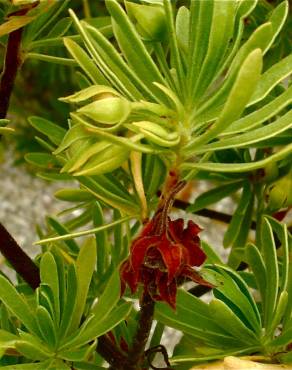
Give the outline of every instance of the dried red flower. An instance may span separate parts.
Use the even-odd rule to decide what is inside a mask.
[[[183,219],[172,220],[161,213],[155,215],[153,219],[146,224],[140,234],[133,242],[131,246],[129,258],[121,265],[122,294],[128,284],[133,294],[137,289],[139,284],[144,285],[144,292],[149,294],[154,301],[165,301],[173,308],[175,308],[177,287],[186,277],[199,284],[210,286],[192,267],[202,265],[206,258],[206,255],[200,247],[200,240],[197,234],[202,230],[191,219],[185,229]]]

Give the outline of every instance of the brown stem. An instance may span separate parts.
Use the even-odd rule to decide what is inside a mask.
[[[13,238],[2,224],[0,222],[0,250],[3,255],[9,262],[20,276],[34,289],[38,287],[40,283],[40,278],[39,269],[26,253],[24,252]]]
[[[23,27],[22,27],[13,31],[9,34],[7,44],[4,63],[3,71],[1,75],[0,86],[0,120],[6,117],[9,106],[10,99],[13,89],[18,70],[21,66],[23,61],[21,50],[21,40],[23,31]],[[18,16],[25,15],[28,11],[38,4],[34,4],[19,10],[9,15]]]
[[[150,332],[153,320],[154,310],[154,302],[148,293],[144,293],[141,299],[140,308],[141,306],[140,314],[137,331],[134,339],[132,347],[129,351],[128,356],[126,367],[124,367],[124,370],[140,370],[144,361],[145,357],[145,349]]]
[[[110,369],[115,370],[120,370],[124,369],[125,364],[127,360],[126,356],[121,352],[109,338],[105,335],[104,335],[98,338],[97,352],[110,364]]]

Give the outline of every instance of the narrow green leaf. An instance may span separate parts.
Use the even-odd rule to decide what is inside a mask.
[[[273,335],[279,324],[280,326],[281,322],[281,321],[283,317],[284,316],[288,301],[288,292],[283,290],[279,296],[279,300],[274,314],[273,320],[272,320],[269,332],[269,334]]]
[[[106,270],[108,266],[109,258],[109,249],[106,231],[101,231],[95,234],[97,254],[97,272],[98,276],[102,277]],[[99,202],[97,200],[94,205],[93,212],[93,224],[95,227],[99,227],[104,225],[105,221],[104,222],[103,210]]]
[[[234,22],[235,18],[236,2],[228,0],[228,2],[214,1],[213,10],[212,21],[207,53],[200,71],[193,94],[194,100],[202,96],[207,88],[214,78],[217,70],[220,68],[221,64],[233,33]]]
[[[114,271],[106,285],[106,286],[102,294],[99,298],[97,303],[93,307],[91,311],[95,316],[96,320],[104,318],[112,311],[117,304],[120,298],[121,290],[121,284],[120,279],[119,270],[117,267]]]
[[[291,86],[277,97],[263,107],[254,111],[231,124],[229,128],[224,132],[224,136],[225,135],[233,134],[239,132],[244,132],[250,130],[264,122],[273,117],[292,102],[292,86]]]
[[[206,143],[222,132],[235,120],[241,115],[249,99],[255,88],[261,72],[262,66],[262,53],[260,49],[256,49],[248,55],[241,67],[236,80],[229,95],[222,112],[217,120],[210,129],[198,138],[196,138],[189,143],[186,148],[188,152]]]
[[[86,189],[91,193],[98,199],[101,200],[115,208],[119,209],[127,214],[138,214],[139,210],[136,203],[134,199],[130,201],[128,194],[126,193],[122,196],[116,194],[118,193],[109,191],[110,187],[108,183],[104,184],[104,179],[101,175],[95,178],[95,179],[87,177],[79,177],[78,180],[83,186]]]
[[[147,82],[150,87],[153,82],[159,82],[163,84],[164,80],[140,38],[133,25],[120,5],[115,1],[106,1],[107,8],[113,19],[113,27],[115,35],[120,34],[117,38],[120,47],[132,68],[137,74],[142,81]]]
[[[259,292],[260,292],[263,304],[266,300],[266,285],[267,273],[264,260],[260,252],[256,246],[252,244],[248,244],[246,248],[246,255],[247,261],[254,274]]]
[[[49,313],[44,307],[40,306],[39,306],[36,311],[36,318],[40,332],[42,336],[43,341],[49,345],[47,346],[53,350],[56,344],[56,332],[53,320]]]
[[[292,127],[292,111],[289,111],[284,115],[273,122],[262,127],[253,130],[243,134],[237,135],[231,138],[227,138],[207,145],[198,150],[198,152],[203,152],[227,149],[230,148],[245,147],[276,136]]]
[[[71,326],[73,332],[78,327],[85,307],[88,292],[93,273],[95,269],[96,263],[96,244],[94,238],[88,238],[84,244],[81,248],[76,260],[77,276],[78,286],[76,300],[76,304],[72,315]]]
[[[53,293],[54,300],[52,303],[54,306],[55,320],[57,324],[60,320],[59,287],[59,283],[58,270],[56,262],[51,252],[45,252],[42,257],[40,264],[40,272],[41,282],[48,285],[51,289]]]
[[[39,117],[34,116],[29,118],[29,122],[34,128],[42,133],[48,137],[54,144],[59,145],[61,142],[64,136],[66,131],[64,129],[48,120],[40,117]]]
[[[132,303],[124,303],[109,313],[104,319],[100,320],[99,314],[96,320],[95,315],[91,316],[84,324],[78,332],[62,346],[62,349],[68,348],[73,348],[76,346],[80,346],[89,342],[109,331],[115,327],[127,317],[130,312],[132,308]]]
[[[31,343],[23,341],[17,341],[16,344],[16,349],[27,358],[32,359],[30,360],[40,361],[48,359],[52,354],[48,352],[43,351],[40,347],[35,346]]]
[[[39,153],[33,152],[35,153],[29,153],[25,155],[25,160],[29,163],[35,166],[43,168],[49,169],[60,166],[60,163],[57,158],[50,154],[41,152]]]
[[[12,313],[14,315],[19,319],[30,332],[34,333],[38,333],[37,325],[35,320],[34,313],[31,308],[28,304],[26,300],[19,294],[15,288],[4,276],[0,275],[0,299]]]
[[[292,144],[286,146],[282,149],[266,158],[265,159],[248,163],[215,163],[209,162],[189,163],[187,162],[182,165],[182,169],[195,169],[207,171],[222,172],[230,173],[241,172],[245,172],[252,171],[257,169],[262,168],[271,163],[276,162],[288,156],[292,153]]]
[[[98,84],[107,85],[108,83],[104,76],[103,75],[98,68],[87,54],[77,43],[72,40],[68,38],[64,38],[64,43],[66,47],[69,52],[79,65],[81,68],[90,79],[93,83]]]
[[[62,236],[64,236],[70,233],[69,230],[56,219],[52,217],[48,217],[48,222],[49,224],[61,239],[57,239],[59,238],[57,236],[55,240],[65,240],[65,243],[71,252],[71,253],[76,254],[78,254],[79,250],[79,247],[77,243],[73,240],[62,239]]]
[[[279,283],[279,275],[276,248],[274,240],[272,227],[269,223],[265,217],[263,221],[261,233],[261,246],[263,251],[265,264],[267,272],[266,279],[267,279],[265,299],[265,305],[264,320],[265,326],[269,331],[273,318],[276,307],[278,295]]]
[[[231,334],[235,338],[249,345],[254,344],[259,344],[259,339],[252,331],[246,327],[233,311],[224,303],[221,300],[213,299],[209,305],[210,313],[217,322],[219,326]]]
[[[66,293],[63,313],[62,314],[61,321],[58,334],[59,340],[65,338],[70,329],[70,325],[73,315],[74,310],[77,303],[76,298],[76,293],[78,288],[77,273],[76,269],[75,264],[69,264],[67,272],[66,285]]]
[[[195,212],[201,209],[209,206],[227,197],[231,194],[235,192],[242,187],[243,183],[242,181],[235,181],[237,182],[228,183],[221,186],[219,186],[207,191],[197,197],[194,203],[189,206],[188,205],[187,211],[196,213]]]
[[[289,55],[281,60],[281,61],[274,65],[264,73],[260,79],[256,88],[247,106],[249,106],[258,102],[265,98],[274,87],[292,73],[292,54]]]
[[[129,216],[121,219],[112,223],[95,228],[88,230],[73,233],[69,233],[67,234],[40,240],[34,243],[39,245],[57,241],[66,240],[66,241],[74,238],[92,234],[111,228],[120,223],[122,223],[132,218],[134,216]]]
[[[252,194],[250,185],[247,182],[243,187],[243,191],[241,197],[241,198],[235,211],[232,217],[232,219],[224,236],[223,244],[225,248],[233,244],[237,237],[239,233],[242,226],[242,221],[248,207],[248,205],[252,198]]]
[[[58,190],[54,193],[54,195],[57,199],[69,202],[80,202],[91,201],[94,199],[87,191],[80,189],[69,188],[66,188]]]

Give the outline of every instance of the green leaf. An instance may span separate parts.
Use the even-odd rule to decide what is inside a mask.
[[[0,299],[12,313],[14,315],[19,319],[30,332],[38,334],[38,330],[34,315],[34,313],[31,308],[28,304],[26,300],[19,294],[15,288],[4,276],[0,275]]]
[[[271,325],[269,329],[269,333],[267,334],[273,335],[279,324],[281,324],[282,319],[285,313],[288,301],[288,295],[287,291],[283,291],[279,294],[279,298],[278,302],[274,315]]]
[[[258,289],[261,295],[263,305],[265,304],[266,298],[266,289],[267,277],[267,273],[264,260],[260,252],[256,246],[252,244],[248,244],[246,248],[246,254],[247,262],[252,270],[253,274],[254,274]],[[262,310],[265,311],[265,305]]]
[[[224,60],[225,54],[233,34],[234,21],[235,19],[236,1],[227,1],[229,2],[214,1],[211,27],[207,52],[197,80],[193,94],[194,100],[195,100],[202,96],[207,88],[214,78],[216,73]]]
[[[37,345],[33,342],[29,342],[24,340],[17,340],[15,344],[16,349],[21,353],[27,358],[37,361],[40,361],[48,359],[48,358],[53,356],[53,353],[51,353],[43,348],[43,346]]]
[[[61,321],[58,334],[59,339],[65,338],[70,329],[71,320],[72,320],[75,307],[77,304],[76,297],[76,293],[78,288],[77,273],[76,269],[75,264],[70,264],[67,271],[66,288],[66,293],[65,298],[64,309],[62,313]]]
[[[48,222],[49,224],[60,237],[64,236],[70,233],[68,229],[56,219],[52,217],[48,217]],[[79,247],[77,243],[73,240],[69,240],[60,238],[61,239],[54,239],[57,240],[65,240],[65,243],[69,249],[70,252],[74,254],[78,254],[79,250]],[[43,243],[45,243],[44,240]]]
[[[119,268],[115,269],[106,285],[106,286],[102,294],[99,298],[97,303],[93,307],[91,311],[95,316],[95,318],[98,322],[98,319],[102,320],[104,318],[114,309],[120,299],[121,289],[120,285],[121,285],[119,272]]]
[[[39,244],[39,245],[48,243],[53,242],[65,240],[63,241],[69,241],[74,238],[92,234],[111,228],[118,224],[122,223],[129,220],[133,216],[129,216],[105,225],[95,228],[78,232],[70,233],[54,237],[43,239],[36,242],[33,244]]]
[[[98,84],[107,85],[108,82],[95,64],[85,51],[76,43],[72,40],[68,38],[64,38],[64,43],[66,47],[69,52],[79,65],[81,68],[90,79],[93,83]]]
[[[63,349],[68,348],[72,348],[83,345],[111,330],[126,318],[130,312],[132,308],[131,303],[124,303],[109,313],[105,318],[101,320],[98,314],[96,320],[95,315],[89,317],[84,323],[81,328],[73,337],[68,339],[61,348]]]
[[[265,326],[268,331],[272,323],[277,302],[279,285],[279,276],[277,255],[276,248],[273,235],[273,231],[271,226],[266,218],[263,219],[261,234],[261,245],[263,252],[264,259],[267,272],[266,279],[267,279],[265,299],[265,303],[264,322]]]
[[[199,299],[186,292],[179,288],[177,296],[177,307],[175,312],[168,306],[163,303],[157,302],[155,309],[155,318],[160,322],[166,325],[182,331],[190,335],[195,338],[197,338],[208,346],[220,348],[231,348],[234,344],[234,338],[227,333],[225,329],[220,327],[210,314],[208,305]]]
[[[134,70],[137,75],[152,91],[155,90],[152,84],[154,82],[159,82],[163,84],[164,80],[159,70],[153,61],[146,48],[140,38],[134,27],[120,5],[115,1],[106,1],[107,8],[112,17],[113,27],[114,33],[121,49],[131,68]],[[161,95],[161,93],[155,91],[156,95]]]
[[[36,318],[41,335],[42,333],[42,340],[49,345],[47,346],[53,350],[56,344],[56,331],[54,323],[52,318],[48,311],[43,307],[39,306],[36,311]]]
[[[207,171],[221,172],[232,173],[239,172],[237,173],[252,171],[257,169],[262,168],[271,163],[276,162],[286,157],[292,153],[292,144],[286,146],[282,149],[275,153],[264,159],[248,163],[216,163],[208,162],[190,163],[186,162],[180,167],[183,169],[195,169]]]
[[[99,85],[93,85],[79,91],[73,94],[59,99],[61,101],[69,103],[78,103],[91,99],[91,98],[102,97],[103,94],[111,94],[108,96],[120,96],[120,95],[117,91],[110,87],[105,85]]]
[[[55,320],[57,324],[60,319],[60,313],[59,290],[59,283],[58,270],[56,262],[53,255],[49,252],[45,252],[42,257],[40,264],[40,272],[41,282],[48,285],[51,289],[53,293],[54,300],[52,303],[54,306]]]
[[[273,117],[292,102],[292,86],[291,86],[277,97],[263,107],[245,116],[231,124],[229,128],[224,132],[224,135],[234,134],[234,133],[247,131],[250,130],[264,122]]]
[[[242,181],[235,181],[237,182],[233,182],[225,184],[221,186],[216,187],[210,190],[205,192],[197,197],[194,203],[189,206],[188,205],[187,212],[191,212],[195,213],[197,211],[201,209],[209,206],[227,197],[231,194],[235,192],[242,187],[243,183]]]
[[[202,66],[204,58],[207,54],[208,42],[211,28],[214,3],[213,1],[192,1],[190,4],[190,26],[189,33],[191,36],[189,40],[189,54],[188,59],[189,75],[188,77],[189,85],[188,85],[190,92],[196,84],[196,81],[199,75],[200,70]]]
[[[29,118],[29,122],[34,128],[48,137],[54,144],[59,145],[61,142],[64,136],[66,131],[64,129],[48,120],[40,117],[39,117],[34,116]]]
[[[52,369],[50,365],[51,365],[52,361],[50,358],[49,360],[43,361],[36,363],[23,363],[14,365],[10,365],[3,367],[2,368],[2,369],[9,370],[47,370]],[[65,370],[63,369],[59,368],[58,370]]]
[[[96,263],[96,244],[94,238],[89,238],[84,244],[81,248],[76,261],[77,276],[78,286],[76,300],[76,304],[72,316],[71,325],[72,331],[78,328],[85,306],[88,292],[93,273],[95,269]]]
[[[198,150],[198,152],[202,152],[204,153],[210,151],[221,150],[231,148],[245,147],[276,136],[292,127],[292,112],[290,111],[284,115],[273,122],[264,126],[239,135],[237,135],[231,138],[227,138],[207,145]]]
[[[292,73],[292,66],[291,68],[292,60],[292,54],[280,60],[281,61],[274,65],[264,73],[260,79],[248,105],[249,106],[258,102],[265,98],[273,88],[288,76]]]
[[[179,48],[183,50],[186,54],[188,50],[189,38],[190,15],[190,13],[189,9],[184,6],[181,6],[178,10],[176,18],[176,32],[177,40]]]
[[[223,245],[226,248],[233,244],[235,241],[240,231],[241,227],[243,227],[242,223],[249,204],[252,199],[252,195],[251,188],[249,184],[250,183],[245,183],[243,187],[243,189],[241,197],[235,212],[233,214],[231,221],[228,226],[228,228],[224,235]]]
[[[254,332],[247,328],[234,312],[224,303],[217,299],[215,299],[210,302],[209,306],[210,310],[210,313],[221,327],[238,340],[244,343],[249,345],[254,344],[254,345],[259,344],[260,339],[256,336]]]
[[[50,169],[55,167],[59,167],[60,163],[53,155],[46,153],[37,153],[33,152],[35,153],[29,153],[25,155],[25,160],[29,163],[35,166],[37,166],[43,168]]]
[[[274,347],[281,346],[281,347],[286,345],[290,343],[291,343],[292,329],[292,327],[289,328],[289,329],[285,331],[270,343],[270,345]]]
[[[130,197],[128,193],[121,188],[116,190],[116,185],[107,177],[102,175],[94,178],[86,177],[79,177],[78,180],[82,185],[86,189],[91,193],[98,199],[101,200],[115,208],[119,209],[127,214],[139,214],[139,209],[134,199]]]
[[[212,139],[227,128],[227,127],[241,115],[249,99],[255,88],[261,72],[262,66],[262,53],[260,49],[256,49],[247,56],[240,69],[238,75],[225,104],[222,112],[219,117],[209,130],[207,131],[198,138],[196,138],[189,143],[186,148],[187,152],[190,153],[195,148],[204,144]]]
[[[57,190],[54,194],[55,197],[60,200],[70,202],[82,202],[91,201],[95,198],[86,191],[82,189],[66,188],[62,188],[64,189]]]
[[[244,324],[258,336],[261,335],[260,315],[253,298],[250,294],[248,288],[239,275],[233,273],[232,269],[225,268],[218,266],[210,267],[209,266],[204,269],[209,271],[210,275],[215,270],[215,278],[218,273],[221,283],[217,285],[213,292],[215,297],[218,298],[225,303]]]
[[[97,254],[97,272],[98,276],[102,277],[106,270],[108,266],[109,260],[109,249],[106,231],[101,231],[95,234]],[[105,223],[103,214],[103,210],[99,202],[97,200],[94,204],[93,211],[93,223],[94,227],[99,227],[104,225]]]

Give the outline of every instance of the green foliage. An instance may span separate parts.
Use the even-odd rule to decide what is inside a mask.
[[[181,180],[208,181],[212,187],[199,195],[192,204],[181,203],[187,213],[213,214],[210,208],[231,196],[236,208],[228,220],[222,246],[229,249],[227,262],[223,263],[211,246],[202,240],[201,245],[208,258],[200,274],[214,286],[209,304],[182,288],[178,291],[176,312],[163,303],[156,304],[155,316],[157,325],[150,339],[150,347],[160,344],[165,324],[183,332],[183,337],[175,349],[172,364],[203,362],[231,355],[264,355],[268,361],[291,362],[292,271],[289,265],[291,250],[291,228],[275,220],[288,212],[292,204],[291,185],[292,122],[291,43],[289,39],[291,20],[287,1],[270,2],[253,0],[205,1],[135,0],[96,2],[101,15],[95,17],[94,6],[83,0],[82,9],[69,1],[42,1],[23,16],[10,16],[0,27],[0,37],[5,43],[8,34],[23,27],[22,56],[30,77],[34,66],[40,83],[35,90],[41,109],[31,108],[29,123],[36,134],[37,150],[25,155],[26,161],[39,171],[38,176],[50,181],[68,181],[68,185],[55,193],[57,199],[70,203],[70,207],[56,217],[47,216],[46,230],[39,229],[41,253],[36,259],[40,269],[41,285],[34,293],[22,282],[14,285],[0,274],[0,364],[8,369],[102,369],[103,361],[96,351],[98,338],[110,332],[111,345],[126,353],[122,344],[131,348],[139,320],[128,299],[138,298],[126,290],[127,301],[120,298],[119,270],[141,225],[156,209],[168,174],[175,170]],[[1,19],[25,3],[1,1]],[[45,103],[60,96],[58,106],[42,113]],[[0,134],[11,133],[10,121],[0,121]],[[47,76],[41,81],[40,67],[48,65]],[[44,88],[53,92],[48,97],[41,93]],[[91,235],[80,244],[75,239]]]
[[[94,366],[94,354],[97,338],[110,330],[126,318],[131,309],[131,304],[122,302],[116,307],[120,299],[119,278],[118,271],[114,271],[100,296],[97,304],[93,303],[93,299],[89,293],[96,262],[96,248],[94,239],[88,239],[82,246],[75,262],[71,259],[66,263],[59,252],[46,252],[41,256],[40,267],[41,285],[32,296],[23,297],[4,276],[0,276],[1,282],[0,299],[8,310],[11,318],[17,318],[18,322],[14,321],[15,335],[1,328],[1,355],[3,356],[5,352],[13,350],[29,359],[40,363],[30,365],[32,369],[47,367],[69,368],[69,364],[75,362],[86,362]],[[21,368],[22,364],[16,367]]]

